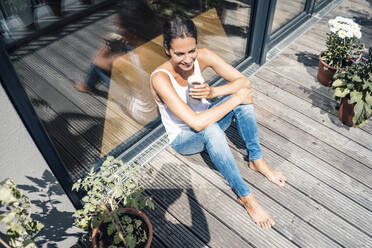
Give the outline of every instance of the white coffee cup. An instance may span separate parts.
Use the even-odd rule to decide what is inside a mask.
[[[190,93],[190,88],[194,88],[195,86],[203,84],[205,82],[203,77],[202,77],[198,75],[191,75],[188,79],[188,98],[187,96],[188,103],[193,104],[199,104],[202,99],[196,98],[191,97],[189,91]]]

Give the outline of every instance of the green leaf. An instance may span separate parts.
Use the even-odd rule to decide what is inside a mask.
[[[335,90],[334,97],[344,97],[350,93],[350,90],[348,89],[336,88]]]
[[[363,102],[357,102],[354,107],[354,112],[353,123],[355,124],[359,124],[360,122],[360,120],[359,120],[361,116],[364,109],[364,105]]]
[[[114,224],[110,223],[112,224],[109,224],[107,229],[107,233],[110,237],[115,231],[115,227]]]
[[[45,226],[38,221],[36,221],[36,230],[39,231],[43,229],[44,227]]]
[[[17,201],[17,199],[13,196],[12,191],[8,188],[0,188],[0,200],[2,204],[6,205],[10,205],[12,203]]]
[[[135,224],[136,228],[139,228],[141,226],[142,222],[141,220],[135,220]]]
[[[372,95],[368,92],[367,91],[365,99],[367,103],[371,106],[372,106]]]
[[[126,236],[125,239],[126,242],[129,248],[135,248],[136,244],[136,240],[134,236],[130,234]]]
[[[16,213],[14,212],[6,212],[2,214],[0,214],[0,222],[2,222],[6,224],[10,224],[15,219]]]
[[[346,85],[346,81],[339,79],[335,80],[332,84],[332,87],[338,87]]]
[[[352,78],[353,81],[356,82],[362,82],[362,80],[359,75],[355,74]]]
[[[129,225],[124,229],[128,232],[126,233],[133,233],[134,227],[131,223],[130,225]]]
[[[13,223],[15,222],[11,223],[10,230],[12,230],[12,232],[19,234],[21,236],[23,235],[24,231],[21,225],[17,223]]]
[[[120,242],[122,242],[117,232],[114,237],[114,239],[113,243],[116,244],[120,244]]]
[[[352,91],[351,93],[350,91],[350,97],[349,104],[351,104],[361,102],[363,97],[363,93],[361,92],[356,91]]]
[[[36,244],[35,244],[34,240],[30,239],[26,240],[23,242],[23,247],[26,248],[37,248]]]
[[[154,210],[155,209],[155,205],[154,205],[153,201],[149,200],[147,202],[147,206],[152,210]]]

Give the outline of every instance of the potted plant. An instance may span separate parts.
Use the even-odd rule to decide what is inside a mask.
[[[360,26],[350,19],[339,16],[329,21],[330,31],[327,35],[326,46],[326,50],[322,52],[319,56],[319,64],[317,77],[319,81],[324,85],[329,86],[332,84],[334,74],[338,69],[343,68],[351,64],[360,57],[364,49],[364,45],[356,41],[361,38]]]
[[[372,114],[372,48],[370,48],[367,58],[362,58],[360,62],[352,65],[345,70],[337,73],[334,75],[335,80],[330,89],[334,90],[334,97],[342,97],[339,113],[339,116],[342,122],[350,126],[361,126],[366,123],[369,118]]]
[[[80,179],[74,184],[72,189],[77,191],[82,188],[87,194],[81,199],[84,203],[83,209],[75,211],[75,221],[78,226],[83,229],[92,229],[92,239],[93,247],[108,247],[112,248],[122,246],[127,248],[140,247],[150,247],[152,239],[152,226],[147,216],[140,210],[146,207],[153,209],[154,205],[150,198],[144,195],[143,190],[137,179],[140,168],[138,165],[131,163],[125,163],[112,157],[108,157],[97,172],[92,168],[88,174],[84,179]]]
[[[17,189],[16,185],[10,178],[0,182],[0,207],[5,211],[0,211],[0,223],[3,223],[7,228],[6,234],[9,244],[0,238],[0,244],[7,248],[13,247],[14,248],[36,248],[36,245],[33,239],[36,234],[43,228],[43,225],[37,221],[31,218],[31,209],[32,207],[30,199],[20,191]]]

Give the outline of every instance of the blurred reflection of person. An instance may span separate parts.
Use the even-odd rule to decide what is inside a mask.
[[[75,88],[79,91],[87,93],[94,94],[96,85],[101,79],[105,85],[110,89],[110,81],[113,82],[111,77],[113,62],[120,57],[123,66],[122,71],[123,75],[121,77],[122,81],[115,82],[115,90],[110,91],[111,97],[120,105],[122,109],[139,123],[144,124],[154,119],[157,115],[157,107],[152,97],[148,82],[149,78],[148,74],[143,70],[140,58],[135,49],[145,43],[149,39],[153,38],[157,32],[158,23],[153,12],[144,0],[125,0],[121,5],[120,9],[115,18],[115,26],[118,32],[105,38],[106,44],[99,50],[86,75],[85,81],[76,83]],[[130,73],[132,75],[124,75]]]
[[[143,42],[142,38],[135,33],[130,31],[135,30],[136,32],[136,26],[143,26],[142,23],[151,18],[153,14],[151,10],[143,0],[126,0],[121,4],[120,9],[114,18],[115,33],[110,34],[105,37],[105,45],[100,48],[96,54],[89,68],[84,81],[75,83],[75,88],[79,91],[92,94],[94,93],[95,87],[98,81],[102,80],[105,85],[109,88],[112,65],[114,60]]]

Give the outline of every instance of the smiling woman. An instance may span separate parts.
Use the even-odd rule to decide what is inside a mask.
[[[205,48],[197,49],[197,33],[196,28],[191,19],[181,16],[177,16],[164,24],[164,47],[169,60],[162,64],[152,73],[151,84],[153,88],[153,94],[155,99],[172,148],[181,154],[186,155],[198,153],[206,149],[212,161],[231,186],[248,212],[254,222],[263,228],[269,228],[275,224],[274,220],[270,216],[257,201],[248,186],[242,178],[226,139],[225,131],[230,125],[233,119],[235,119],[239,133],[245,143],[249,156],[249,166],[265,175],[268,179],[280,186],[284,186],[286,179],[282,174],[269,167],[263,159],[259,142],[257,125],[253,108],[253,98],[249,80],[237,70],[211,51]],[[202,71],[209,67],[226,80],[227,84],[217,87],[210,87],[206,82],[189,89],[188,82],[193,82],[197,78],[202,78]],[[224,96],[223,100],[213,104],[206,100],[219,96]],[[200,101],[190,102],[188,94],[193,98],[200,99]]]

